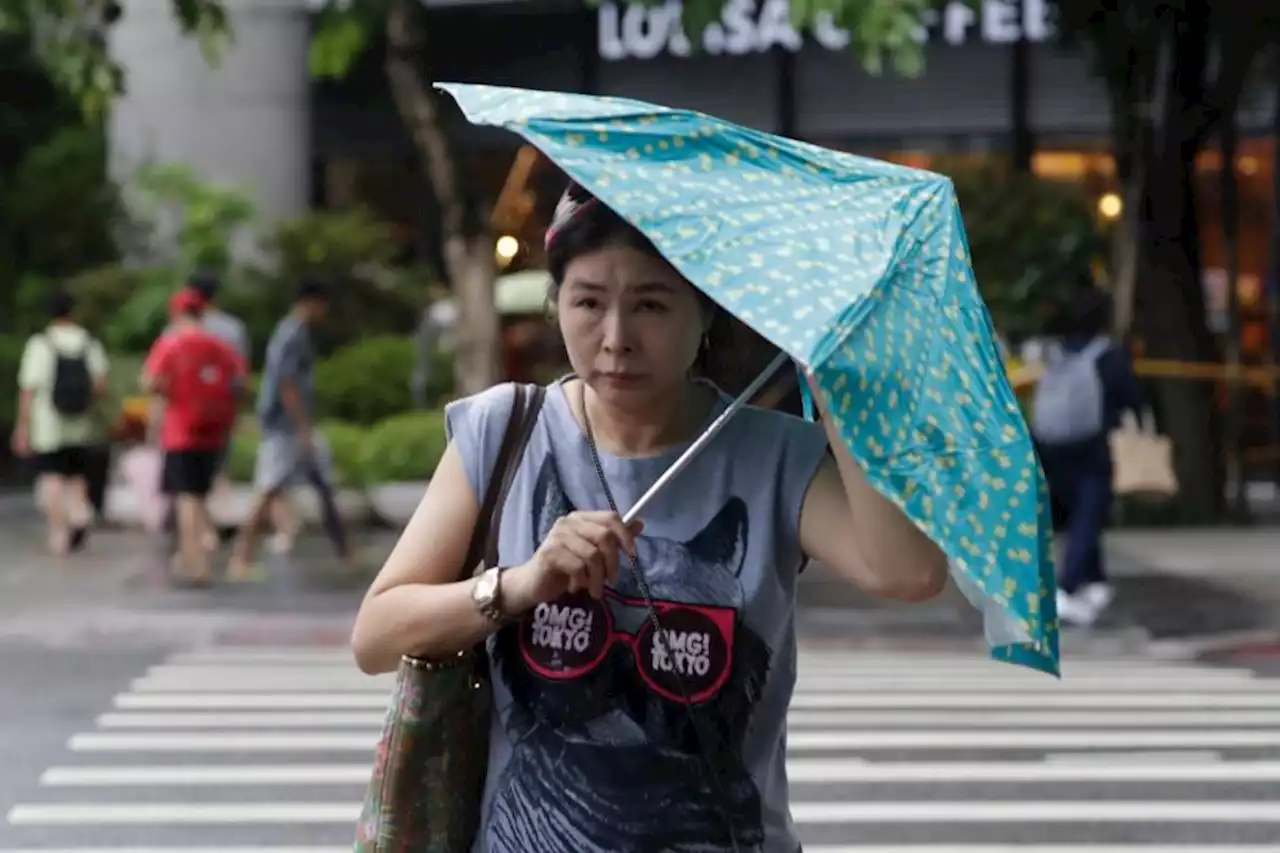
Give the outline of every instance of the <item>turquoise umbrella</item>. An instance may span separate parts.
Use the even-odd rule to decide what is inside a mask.
[[[464,84],[441,84],[472,123],[504,127],[521,135],[609,207],[640,229],[688,280],[812,373],[844,440],[872,483],[947,552],[954,582],[982,615],[991,656],[1057,675],[1059,652],[1048,489],[996,343],[991,319],[976,287],[955,189],[946,177],[755,131],[711,116],[625,99]]]

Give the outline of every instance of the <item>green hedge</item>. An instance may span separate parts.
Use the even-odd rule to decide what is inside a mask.
[[[0,335],[0,429],[3,433],[4,446],[7,450],[9,436],[12,430],[16,415],[17,377],[25,340],[14,336]]]
[[[435,410],[402,414],[383,420],[369,428],[334,420],[324,421],[318,426],[331,448],[336,478],[340,485],[356,488],[391,482],[403,482],[430,479],[446,447],[443,413]],[[247,417],[237,429],[228,453],[227,472],[233,481],[248,482],[252,479],[260,433],[254,420]]]
[[[367,426],[389,416],[412,410],[412,379],[415,356],[414,342],[409,338],[383,335],[341,349],[319,363],[316,369],[316,385],[317,407],[325,416]]]
[[[417,358],[417,346],[413,338],[402,336],[377,336],[340,349],[319,363],[316,370],[317,407],[325,416],[357,424],[372,425],[386,418],[412,411],[414,407],[412,382]],[[427,406],[436,407],[453,392],[453,364],[447,352],[435,355],[426,396]]]
[[[382,421],[366,432],[361,464],[368,482],[375,483],[416,481],[431,478],[446,448],[443,411],[425,411],[397,415]]]

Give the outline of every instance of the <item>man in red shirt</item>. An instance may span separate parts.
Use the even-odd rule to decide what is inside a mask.
[[[238,415],[240,397],[245,384],[246,364],[237,349],[202,328],[201,319],[207,303],[200,291],[184,287],[170,301],[171,330],[155,343],[143,367],[143,386],[148,392],[161,394],[166,401],[159,442],[165,455],[162,476],[162,490],[174,499],[178,532],[177,566],[187,582],[195,585],[208,586],[210,575],[204,543],[205,534],[215,529],[205,501],[218,471]]]

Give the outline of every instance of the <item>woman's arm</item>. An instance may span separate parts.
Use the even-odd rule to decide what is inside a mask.
[[[805,495],[800,514],[800,543],[807,556],[829,567],[870,594],[881,597],[916,602],[927,600],[939,594],[947,584],[947,560],[940,548],[870,484],[838,434],[819,392],[812,395],[822,414],[822,419],[834,457],[824,458]]]
[[[372,675],[396,669],[403,653],[439,658],[475,645],[497,627],[475,607],[471,595],[474,580],[459,581],[470,540],[479,515],[479,502],[467,477],[457,448],[451,441],[419,505],[363,601],[355,622],[351,642],[358,667]]]

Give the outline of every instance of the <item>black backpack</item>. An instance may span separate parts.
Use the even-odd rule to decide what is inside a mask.
[[[66,416],[79,416],[88,413],[93,401],[93,382],[88,365],[87,356],[89,345],[88,341],[78,354],[67,355],[59,351],[50,337],[46,336],[46,340],[53,352],[55,359],[55,369],[52,393],[52,404],[59,413]]]

